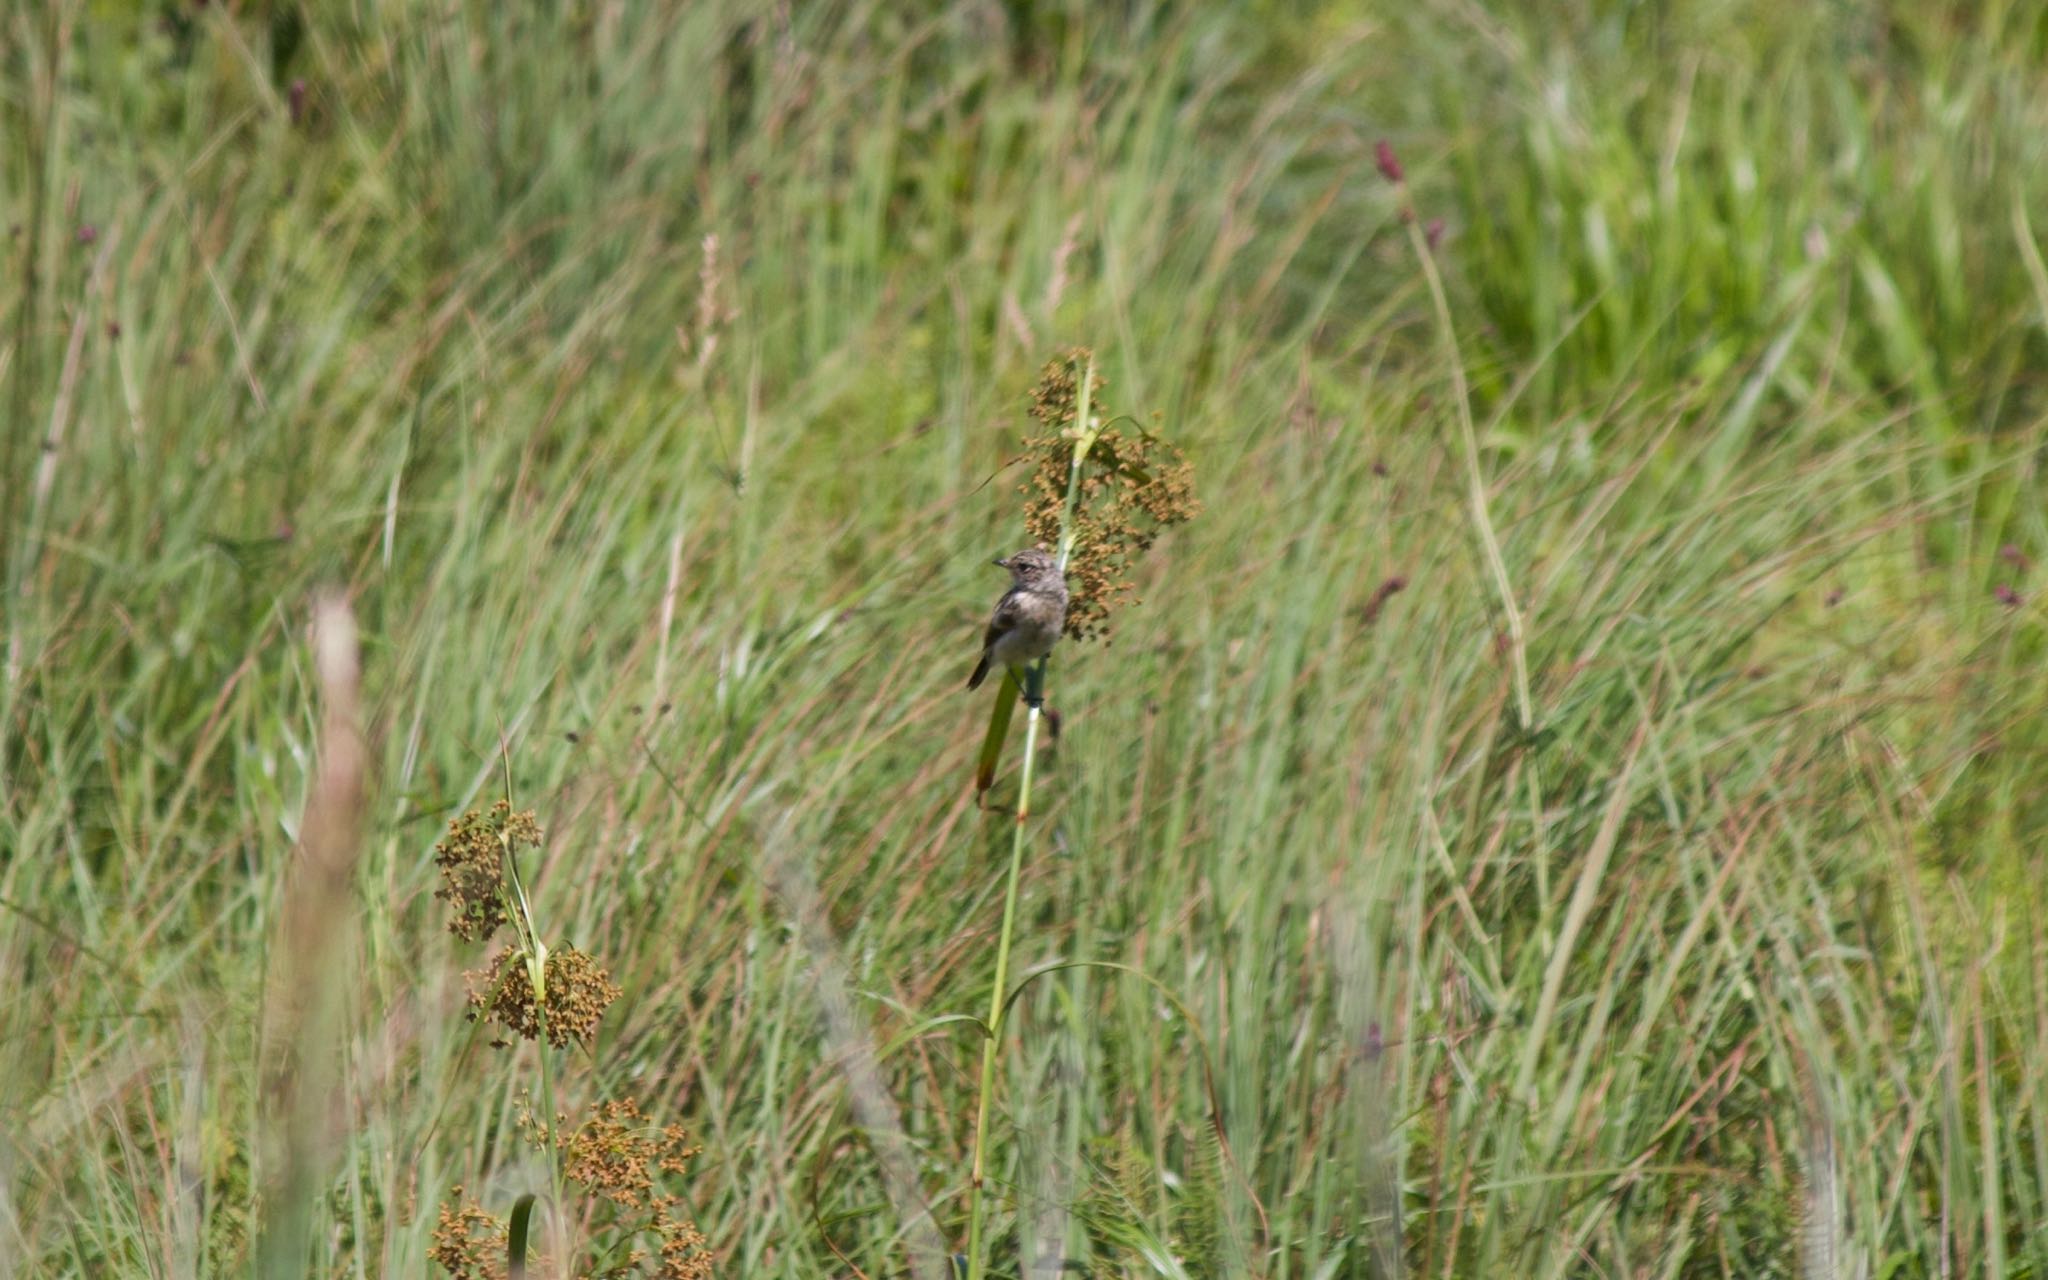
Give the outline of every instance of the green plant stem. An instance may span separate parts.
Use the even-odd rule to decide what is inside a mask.
[[[998,1047],[1002,1029],[1004,1001],[1029,810],[1036,736],[1039,723],[1044,679],[1049,659],[1042,659],[1028,672],[1026,686],[1027,718],[1011,854],[982,1059],[972,1167],[968,1259],[970,1280],[979,1280],[985,1273],[985,1258],[981,1247],[987,1123],[990,1112]]]
[[[968,1280],[980,1280],[986,1273],[986,1261],[982,1247],[987,1123],[991,1108],[1009,962],[1032,787],[1035,747],[1049,658],[1042,658],[1027,672],[1025,690],[1027,718],[1010,862],[980,1075],[971,1181],[968,1257]],[[1059,566],[1064,573],[1074,542],[1074,516],[1079,497],[1079,477],[1098,434],[1093,424],[1091,397],[1095,363],[1091,356],[1082,371],[1077,392],[1076,437],[1071,460],[1058,554]]]
[[[543,1126],[547,1144],[551,1203],[550,1207],[556,1230],[556,1247],[559,1254],[566,1259],[566,1215],[564,1211],[561,1184],[561,1164],[550,1048],[547,1039],[547,1019],[541,997],[543,978],[537,974],[534,980],[536,995],[536,1009],[540,1032],[535,1042],[540,1068],[543,1107],[545,1112]],[[544,971],[544,960],[536,968]]]
[[[1527,661],[1524,623],[1491,517],[1471,408],[1471,398],[1445,288],[1426,234],[1419,225],[1405,182],[1399,186],[1409,238],[1424,273],[1449,364],[1467,477],[1472,520],[1502,610],[1508,634],[1518,720],[1525,742],[1535,734],[1537,725]],[[1522,761],[1536,850],[1539,913],[1544,937],[1548,938],[1551,907],[1549,851],[1538,768],[1533,752],[1525,752]]]

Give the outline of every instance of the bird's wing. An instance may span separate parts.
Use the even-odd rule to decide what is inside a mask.
[[[1021,605],[1021,591],[1011,587],[1001,598],[984,635],[984,650],[989,649],[1004,635],[1016,626],[1023,612]]]

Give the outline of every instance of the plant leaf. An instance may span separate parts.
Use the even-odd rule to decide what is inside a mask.
[[[1006,671],[991,711],[988,727],[978,759],[975,778],[976,797],[978,806],[993,784],[1007,731],[1021,692],[1013,673]]]

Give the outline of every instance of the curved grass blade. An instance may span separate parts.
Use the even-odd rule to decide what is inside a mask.
[[[518,1197],[509,1219],[507,1245],[507,1280],[525,1280],[528,1246],[533,1211],[537,1197],[531,1192]]]

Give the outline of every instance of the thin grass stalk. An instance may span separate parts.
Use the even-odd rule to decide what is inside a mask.
[[[994,1091],[995,1063],[1001,1036],[1010,955],[1030,805],[1036,742],[1049,655],[1027,671],[1025,693],[1027,717],[1011,852],[979,1082],[971,1180],[968,1256],[968,1280],[980,1280],[987,1272],[982,1244],[987,1126]],[[1091,395],[1095,366],[1091,355],[1080,379],[1077,397],[1076,438],[1070,466],[1058,556],[1059,568],[1064,572],[1074,545],[1074,508],[1078,500],[1080,473],[1097,434],[1091,419]],[[1010,696],[1007,682],[999,697]]]
[[[1400,197],[1408,216],[1404,218],[1411,244],[1423,270],[1449,364],[1468,485],[1468,496],[1473,523],[1503,614],[1509,642],[1519,728],[1525,739],[1533,738],[1537,725],[1527,661],[1524,623],[1491,517],[1471,407],[1471,397],[1447,296],[1428,237],[1414,214],[1405,179],[1396,179]],[[1547,938],[1551,907],[1549,854],[1538,766],[1532,751],[1522,759],[1537,853],[1536,866],[1541,927]]]
[[[1470,403],[1470,392],[1462,364],[1462,357],[1444,286],[1425,233],[1411,216],[1407,221],[1408,234],[1422,267],[1449,362],[1474,524],[1502,609],[1510,643],[1517,710],[1524,732],[1534,732],[1536,722],[1527,663],[1524,624],[1491,518]]]

